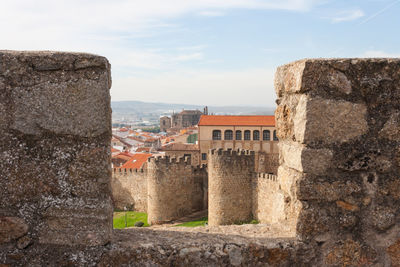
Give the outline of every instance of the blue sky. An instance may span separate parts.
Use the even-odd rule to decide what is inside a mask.
[[[156,0],[116,0],[112,1],[100,0],[11,0],[2,2],[0,13],[0,39],[1,49],[23,50],[55,50],[88,52],[106,56],[112,64],[113,85],[111,92],[112,100],[132,100],[209,105],[245,105],[274,106],[275,95],[273,87],[273,76],[277,66],[302,58],[329,57],[400,57],[400,0],[344,0],[340,1],[326,0]]]

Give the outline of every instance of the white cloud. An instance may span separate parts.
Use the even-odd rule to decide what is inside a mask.
[[[203,59],[203,54],[201,53],[193,53],[189,54],[185,54],[179,55],[175,58],[175,60],[180,61],[186,61],[195,60],[199,60]]]
[[[343,22],[356,20],[366,15],[364,13],[362,10],[358,9],[354,10],[348,10],[337,13],[334,17],[330,18],[333,23],[338,23]]]
[[[215,17],[224,16],[225,14],[224,12],[218,11],[213,11],[207,10],[205,11],[201,11],[198,13],[200,16],[211,17]]]
[[[275,70],[271,69],[247,69],[240,71],[197,71],[179,70],[147,77],[129,77],[113,81],[113,87],[111,91],[114,100],[122,100],[133,99],[154,102],[154,95],[162,96],[158,100],[171,103],[185,103],[211,105],[246,105],[275,106],[274,102],[276,98],[273,87],[273,79]]]
[[[400,53],[396,54],[390,53],[384,52],[386,51],[374,50],[367,50],[369,51],[365,51],[361,56],[361,57],[372,58],[400,58]]]
[[[203,60],[209,62],[217,59],[205,58],[204,44],[190,48],[163,50],[139,48],[132,40],[138,37],[149,36],[162,32],[183,30],[181,25],[171,24],[172,19],[207,12],[226,13],[234,9],[274,9],[303,12],[309,10],[321,1],[317,0],[226,0],[222,1],[210,0],[104,0],[11,0],[1,2],[0,15],[0,39],[1,49],[20,50],[54,50],[88,52],[106,56],[112,64],[113,78],[113,99],[134,99],[151,100],[156,95],[150,92],[153,90],[162,95],[161,100],[167,92],[170,102],[185,102],[189,99],[197,99],[199,91],[204,92],[204,102],[214,101],[213,105],[224,99],[226,104],[232,103],[238,99],[243,99],[244,104],[252,104],[253,99],[262,99],[258,96],[272,81],[266,73],[259,70],[247,70],[243,72],[196,72],[191,76],[186,74],[180,77],[179,72],[157,75],[153,73],[182,68],[183,62]],[[133,88],[132,92],[124,93],[128,88]],[[164,87],[167,91],[159,89]],[[184,94],[189,90],[189,95]],[[249,96],[249,91],[254,93]]]

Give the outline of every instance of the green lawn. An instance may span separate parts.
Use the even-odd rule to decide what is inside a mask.
[[[144,223],[144,227],[145,227],[149,226],[147,222],[147,214],[142,212],[128,211],[126,212],[127,222],[127,227],[133,227],[136,222],[140,221]],[[125,228],[125,212],[114,212],[113,217],[113,225],[114,229],[121,229]]]
[[[187,222],[177,225],[176,226],[190,227],[205,226],[205,225],[208,221],[208,217],[204,217],[202,218],[201,218],[195,221]]]

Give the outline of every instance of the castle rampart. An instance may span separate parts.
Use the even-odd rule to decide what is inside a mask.
[[[208,169],[209,175],[209,216],[208,220],[210,225],[218,225],[229,224],[248,221],[252,219],[252,180],[254,173],[254,168],[255,160],[254,151],[211,149],[209,153]]]
[[[111,116],[109,89],[111,84],[109,64],[105,58],[92,55],[71,53],[0,51],[0,208],[0,266],[189,266],[398,266],[400,255],[400,148],[400,59],[369,59],[301,60],[279,68],[275,79],[279,105],[276,114],[281,158],[277,179],[266,175],[252,176],[252,155],[238,157],[232,152],[214,152],[210,177],[217,177],[216,181],[223,182],[225,177],[234,177],[233,184],[251,177],[268,187],[279,186],[284,197],[283,216],[277,216],[277,222],[293,228],[293,239],[271,238],[238,238],[232,235],[215,235],[141,229],[113,231],[110,182],[111,173],[110,162]],[[161,179],[158,184],[167,186],[170,180],[183,183],[166,170],[175,168],[185,174],[190,173],[183,161],[171,165],[169,161],[160,159],[152,168],[152,178],[155,192],[161,192],[155,179]],[[280,215],[280,201],[271,201]],[[159,199],[168,200],[171,192]],[[244,164],[228,164],[229,160],[239,162]],[[184,200],[192,203],[188,195]],[[229,206],[228,199],[221,200]],[[212,191],[224,193],[221,189]]]
[[[279,103],[276,114],[281,160],[278,172],[278,178],[289,203],[285,209],[286,220],[284,224],[292,227],[297,236],[315,249],[320,257],[315,259],[314,265],[357,266],[373,265],[378,266],[398,266],[400,255],[400,208],[400,148],[400,59],[335,59],[331,60],[317,59],[297,61],[279,68],[276,74],[275,87]],[[273,208],[279,210],[280,202],[272,202]]]
[[[203,186],[202,182],[206,173],[204,169],[191,166],[190,158],[171,158],[167,156],[161,157],[149,158],[148,165],[148,222],[151,224],[157,224],[169,221],[189,214],[196,210],[203,209]]]
[[[113,200],[114,208],[118,210],[124,210],[125,208],[129,210],[133,210],[143,212],[147,212],[147,183],[148,185],[147,176],[147,166],[143,166],[143,169],[130,169],[114,168],[111,180],[111,184]]]
[[[12,241],[18,238],[23,238],[26,245],[36,242],[47,244],[100,245],[110,241],[112,230],[112,208],[110,186],[110,165],[111,115],[109,90],[111,86],[110,66],[106,58],[89,54],[52,52],[28,52],[0,51],[0,199],[0,245],[5,241]]]

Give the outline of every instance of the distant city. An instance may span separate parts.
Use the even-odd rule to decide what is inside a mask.
[[[154,128],[159,127],[160,121],[160,117],[165,116],[170,116],[175,113],[179,113],[183,110],[196,110],[203,111],[204,105],[175,104],[163,103],[156,103],[136,101],[114,101],[111,103],[112,107],[112,115],[113,127],[146,128]],[[275,108],[271,107],[243,106],[208,106],[208,114],[221,115],[273,115]]]

